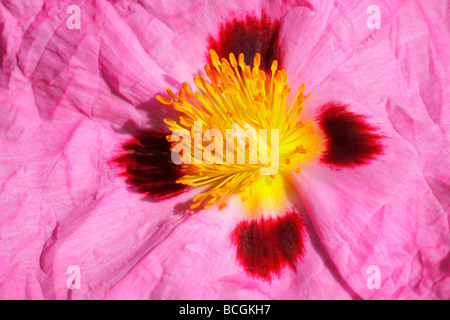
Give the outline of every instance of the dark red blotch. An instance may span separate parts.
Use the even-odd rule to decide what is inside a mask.
[[[264,70],[269,71],[274,60],[278,60],[278,65],[281,66],[282,64],[280,53],[280,47],[278,43],[279,33],[280,28],[279,21],[272,21],[263,13],[260,19],[248,15],[245,19],[239,20],[235,19],[221,26],[219,34],[217,38],[209,37],[209,47],[217,52],[220,58],[229,58],[229,54],[232,53],[238,58],[239,53],[244,53],[246,65],[253,65],[253,60],[256,53],[260,53],[261,57],[261,63],[260,68]]]
[[[346,106],[336,103],[328,103],[322,107],[320,113],[317,118],[319,125],[326,136],[326,150],[321,159],[321,161],[335,168],[352,167],[367,164],[383,152],[383,145],[380,143],[383,136],[377,133],[377,129],[366,122],[366,118],[362,115],[356,114],[347,110]]]
[[[254,276],[267,280],[270,280],[273,274],[279,276],[282,269],[287,266],[296,271],[296,261],[301,257],[304,252],[304,240],[303,242],[305,227],[304,222],[298,213],[294,211],[290,211],[285,216],[275,219],[271,219],[256,221],[246,221],[242,222],[237,226],[232,235],[232,239],[237,247],[237,258],[247,272]]]
[[[145,194],[151,198],[158,200],[169,198],[177,195],[183,192],[186,186],[175,182],[181,175],[181,167],[174,164],[171,160],[170,144],[166,139],[166,134],[152,130],[139,133],[136,137],[123,145],[123,154],[114,160],[124,169],[123,175],[127,178],[127,182],[139,192]]]

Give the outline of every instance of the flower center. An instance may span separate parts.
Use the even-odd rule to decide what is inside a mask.
[[[214,69],[206,64],[205,69],[209,82],[202,76],[195,76],[194,81],[199,90],[194,93],[185,82],[178,95],[167,89],[170,98],[157,96],[158,101],[171,106],[182,113],[178,121],[163,119],[173,134],[167,137],[172,143],[172,152],[179,151],[180,136],[185,147],[180,154],[186,174],[177,180],[177,183],[193,186],[205,186],[204,190],[194,198],[191,208],[203,205],[206,209],[217,203],[222,210],[233,194],[240,194],[243,201],[253,206],[252,194],[270,194],[269,185],[276,186],[277,193],[284,182],[280,175],[285,175],[291,172],[301,172],[301,164],[320,155],[323,150],[323,142],[313,122],[304,121],[301,116],[303,105],[310,95],[304,96],[305,84],[300,87],[290,104],[288,98],[291,89],[287,84],[288,77],[285,70],[277,70],[278,62],[274,60],[271,67],[271,75],[260,69],[261,55],[255,54],[253,68],[244,63],[244,54],[240,54],[238,59],[231,53],[228,60],[219,58],[215,51],[210,50],[211,59]],[[174,133],[178,133],[178,138],[174,138]]]

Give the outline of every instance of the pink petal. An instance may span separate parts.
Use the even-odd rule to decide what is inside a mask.
[[[313,11],[303,7],[294,8],[283,17],[281,21],[280,37],[283,42],[283,50],[285,57],[284,66],[292,82],[300,84],[305,83],[310,90],[323,81],[333,70],[352,57],[365,42],[370,42],[372,37],[381,31],[367,28],[367,19],[369,15],[365,12],[369,6],[374,4],[372,0],[367,1],[324,1]],[[380,7],[381,15],[381,26],[386,26],[403,1],[392,1],[386,1],[376,4]]]
[[[230,299],[422,298],[449,299],[449,235],[448,118],[448,51],[445,2],[382,2],[382,30],[367,30],[365,10],[371,1],[354,1],[355,5],[337,1],[308,6],[302,1],[285,5],[266,1],[239,2],[178,1],[173,3],[117,1],[113,3],[98,0],[82,4],[82,30],[66,29],[66,7],[73,2],[34,1],[30,3],[2,1],[0,9],[2,19],[0,93],[2,108],[0,112],[0,289],[1,298],[20,299],[175,299],[179,298]],[[157,127],[166,111],[151,99],[170,85],[174,89],[200,72],[205,62],[209,35],[216,36],[226,19],[241,18],[248,14],[261,16],[261,8],[273,18],[280,19],[286,66],[293,88],[304,82],[314,94],[305,106],[305,114],[312,119],[316,107],[337,99],[350,106],[352,111],[363,114],[387,136],[385,153],[367,166],[337,171],[324,166],[308,166],[295,178],[308,215],[304,217],[308,232],[305,244],[307,259],[268,283],[249,277],[237,261],[231,234],[240,219],[239,205],[231,202],[227,210],[218,213],[215,208],[190,216],[187,209],[195,191],[167,201],[150,202],[130,190],[110,161],[116,156],[121,144],[138,128]],[[367,268],[377,264],[381,270],[381,291],[367,288]],[[81,290],[67,288],[68,266],[79,266],[81,273]]]
[[[181,225],[162,243],[158,246],[136,265],[107,295],[107,299],[119,299],[123,297],[134,299],[285,299],[326,299],[331,291],[335,298],[347,299],[356,296],[347,286],[318,246],[318,238],[308,239],[305,244],[308,257],[304,263],[298,263],[296,272],[290,271],[282,274],[281,279],[274,278],[271,282],[263,281],[248,276],[236,260],[236,248],[231,245],[230,239],[234,228],[241,217],[238,203],[231,203],[229,210],[219,211],[214,207],[202,213],[191,216]],[[330,291],[322,290],[323,286],[327,287]]]
[[[142,105],[152,99],[159,90],[163,90],[168,84],[162,81],[162,70],[148,57],[131,29],[120,18],[108,2],[100,1],[96,4],[82,6],[83,27],[79,30],[68,29],[65,22],[68,16],[65,12],[67,5],[62,2],[47,4],[24,33],[18,56],[18,67],[29,80],[32,86],[40,116],[47,119],[58,117],[71,118],[75,113],[103,119],[119,125],[129,122],[143,123],[146,119],[134,105]]]
[[[410,56],[423,51],[422,44],[412,48],[408,36],[393,36],[399,26],[395,19],[369,41],[365,43],[360,52],[332,71],[326,80],[314,89],[305,109],[306,116],[313,117],[315,106],[332,101],[340,101],[350,106],[356,113],[368,115],[368,122],[380,128],[380,133],[387,138],[383,140],[385,147],[384,153],[369,165],[343,172],[318,167],[305,169],[296,179],[305,205],[324,248],[350,286],[363,298],[405,298],[410,299],[431,298],[448,299],[448,279],[443,276],[448,258],[448,185],[446,175],[441,168],[447,167],[448,133],[447,126],[431,124],[439,120],[430,115],[430,106],[439,106],[439,101],[431,97],[428,104],[421,99],[420,78],[434,77],[436,87],[447,76],[443,69],[435,68],[433,73],[403,64],[415,60],[399,58],[398,52],[408,46]],[[368,277],[366,270],[371,264],[381,267],[381,290],[369,290],[365,282]],[[417,8],[414,2],[408,7],[402,7],[398,19],[406,19],[405,26],[421,23],[425,19],[416,17],[409,11]],[[440,65],[444,61],[431,54],[429,65]],[[443,108],[439,119],[444,119],[447,115]],[[443,100],[448,95],[437,90]],[[424,31],[423,36],[427,38],[426,25]],[[435,50],[432,44],[429,52]],[[421,121],[414,120],[413,115]]]
[[[209,46],[208,38],[211,36],[217,38],[221,26],[227,21],[231,21],[235,18],[241,20],[248,15],[260,17],[262,11],[266,12],[270,18],[279,18],[293,7],[307,7],[311,5],[306,1],[287,1],[282,4],[271,1],[247,1],[243,2],[217,1],[172,1],[168,6],[167,2],[144,1],[142,5],[138,5],[132,1],[120,1],[115,5],[121,15],[138,37],[143,47],[151,58],[155,61],[168,73],[167,80],[171,82],[174,90],[180,87],[180,83],[186,81],[190,82],[194,76],[203,73],[204,65],[208,62],[207,58]]]

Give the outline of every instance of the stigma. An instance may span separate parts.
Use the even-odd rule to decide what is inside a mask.
[[[250,214],[249,218],[261,218],[268,207],[270,212],[286,212],[291,205],[288,198],[289,193],[281,190],[292,188],[287,180],[289,174],[301,172],[304,162],[319,158],[324,149],[323,138],[312,121],[308,121],[302,118],[303,105],[310,95],[305,95],[305,84],[299,87],[294,97],[290,96],[291,89],[288,85],[288,77],[285,70],[278,70],[278,61],[274,60],[269,71],[260,70],[261,57],[258,52],[254,57],[252,67],[246,64],[244,54],[240,53],[237,59],[233,53],[229,53],[229,59],[220,58],[214,50],[210,50],[212,66],[206,64],[205,71],[208,80],[203,76],[196,76],[193,80],[198,89],[194,92],[185,82],[177,95],[167,88],[168,97],[156,96],[159,101],[174,108],[181,113],[179,119],[164,119],[172,134],[167,136],[167,140],[171,143],[172,161],[182,167],[185,173],[175,182],[192,187],[203,187],[200,193],[194,197],[191,208],[201,207],[208,208],[216,204],[223,210],[232,195],[239,195]],[[261,208],[261,196],[265,197],[267,205]]]

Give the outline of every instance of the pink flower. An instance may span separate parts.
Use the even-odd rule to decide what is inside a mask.
[[[111,1],[34,1],[27,5],[5,0],[1,2],[0,85],[1,112],[0,193],[0,297],[4,299],[338,299],[446,299],[450,298],[449,259],[449,117],[449,73],[448,14],[445,1],[385,1],[377,4],[372,1],[326,1],[318,5],[304,1],[276,3],[261,1],[242,2],[164,1]],[[138,181],[130,171],[128,185],[113,160],[124,153],[122,147],[143,132],[167,133],[162,119],[176,116],[172,109],[156,101],[156,95],[167,97],[166,87],[177,93],[185,81],[194,88],[193,77],[202,73],[212,47],[221,56],[236,50],[244,50],[251,65],[256,45],[261,56],[261,68],[267,70],[275,58],[286,72],[294,93],[304,82],[311,97],[303,103],[304,119],[315,119],[325,138],[326,152],[318,159],[304,164],[300,173],[292,175],[298,212],[288,225],[297,224],[300,240],[296,257],[277,258],[280,264],[264,277],[254,262],[246,265],[247,254],[239,248],[241,230],[252,230],[254,221],[243,218],[241,199],[234,194],[223,211],[216,206],[190,214],[189,209],[199,189],[174,187],[175,169],[163,159],[155,170],[163,170],[159,181]],[[367,28],[368,6],[378,4],[381,14],[380,30]],[[80,29],[67,28],[68,6],[78,5],[81,17]],[[356,148],[347,153],[338,148],[346,141],[348,129],[358,133]],[[73,265],[80,271],[80,289],[67,288]],[[379,267],[380,289],[370,289],[371,266]],[[267,229],[275,242],[280,239],[275,227]],[[163,158],[155,145],[150,156]],[[144,195],[129,186],[137,186]]]

